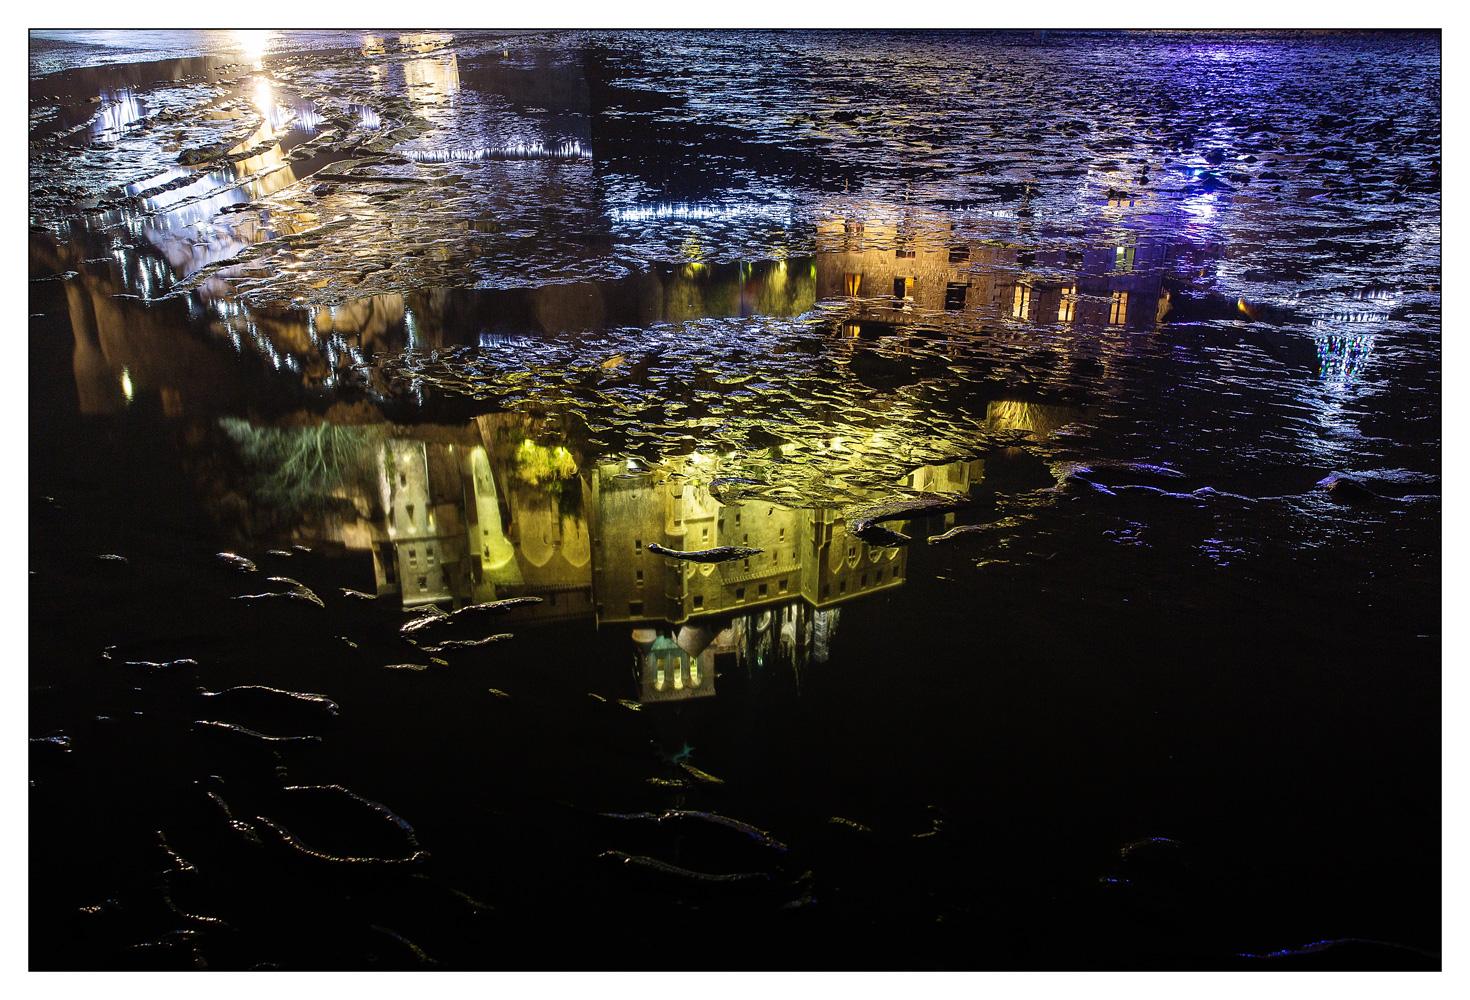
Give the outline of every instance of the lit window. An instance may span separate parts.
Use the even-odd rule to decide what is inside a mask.
[[[844,278],[844,295],[855,297],[861,295],[862,277],[862,273],[847,273]]]
[[[1076,285],[1070,285],[1062,287],[1058,313],[1058,322],[1072,322],[1074,318],[1076,299]]]
[[[1118,246],[1115,250],[1115,271],[1131,271],[1133,267],[1135,256],[1135,248],[1131,246]]]
[[[914,284],[914,277],[895,277],[893,285],[893,295],[899,299],[908,298],[912,296]]]
[[[1031,298],[1031,287],[1026,284],[1018,284],[1014,286],[1012,317],[1020,319],[1025,319],[1029,317]]]
[[[1129,292],[1124,291],[1112,292],[1109,319],[1109,324],[1114,325],[1122,325],[1126,323]]]

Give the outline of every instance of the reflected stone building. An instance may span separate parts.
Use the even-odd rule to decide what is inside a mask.
[[[694,620],[735,614],[800,601],[822,608],[904,583],[907,549],[872,546],[849,535],[838,511],[792,509],[760,501],[725,504],[712,497],[706,487],[608,463],[584,472],[566,446],[537,444],[511,416],[484,416],[468,428],[420,427],[418,438],[388,436],[376,455],[380,518],[337,523],[331,532],[342,546],[371,552],[378,595],[398,594],[405,608],[439,602],[460,606],[515,596],[542,597],[523,614],[538,618],[593,617],[601,623],[684,625]],[[904,486],[928,492],[965,492],[984,474],[982,461],[916,469]],[[711,564],[680,560],[649,551],[653,543],[675,550],[736,546],[763,550],[744,559]]]
[[[843,603],[904,585],[908,548],[873,546],[848,534],[844,518],[837,511],[788,508],[760,500],[723,503],[696,481],[622,463],[606,463],[584,470],[570,447],[538,440],[533,420],[505,413],[482,416],[468,426],[421,425],[411,430],[371,427],[362,470],[330,487],[340,504],[295,535],[327,551],[361,554],[370,562],[375,593],[410,608],[432,604],[458,607],[513,597],[540,597],[507,613],[507,622],[582,621],[630,626],[636,650],[640,700],[653,703],[714,695],[716,658],[725,654],[744,664],[825,662]],[[982,460],[919,467],[900,486],[929,493],[966,493],[984,477]],[[654,543],[673,550],[738,546],[762,550],[745,558],[716,564],[679,560],[649,550]],[[693,456],[713,474],[718,459]],[[1002,417],[1020,423],[1024,414]]]
[[[905,547],[874,547],[848,535],[844,521],[835,511],[791,509],[756,500],[726,505],[712,498],[704,487],[688,483],[660,485],[652,472],[630,472],[618,465],[603,465],[594,474],[593,584],[599,621],[620,622],[663,621],[678,625],[702,616],[723,615],[786,603],[797,597],[818,607],[903,584],[907,555]],[[750,557],[719,563],[703,563],[674,559],[649,551],[650,542],[670,549],[693,550],[727,546],[761,549]]]
[[[1164,281],[1175,240],[1165,232],[1112,225],[1094,236],[1085,250],[1022,246],[1011,241],[972,238],[958,233],[949,218],[931,213],[907,212],[897,219],[832,218],[817,226],[821,251],[816,260],[818,298],[859,300],[857,319],[894,324],[913,320],[915,313],[948,313],[1034,324],[1055,324],[1082,329],[1153,330],[1168,312],[1170,295]]]

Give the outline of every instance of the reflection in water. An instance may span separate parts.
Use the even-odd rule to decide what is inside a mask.
[[[250,63],[257,69],[261,68],[263,59],[270,48],[275,32],[269,29],[236,29],[233,34],[244,60]]]
[[[727,652],[760,665],[777,658],[797,669],[811,657],[823,662],[843,603],[904,584],[908,554],[905,547],[873,546],[849,535],[841,512],[716,498],[712,484],[720,481],[721,458],[695,453],[679,471],[630,463],[585,462],[565,443],[543,443],[536,425],[509,414],[489,414],[464,427],[428,426],[414,429],[332,423],[272,428],[229,419],[223,425],[254,477],[248,487],[252,508],[268,507],[286,528],[280,540],[341,553],[362,575],[352,586],[393,598],[407,609],[431,603],[458,608],[517,596],[542,599],[512,612],[514,620],[628,623],[641,652],[643,696],[650,701],[713,694],[714,655]],[[968,494],[984,478],[983,460],[920,467],[896,487],[926,493]],[[761,550],[749,557],[718,563],[684,562],[649,551],[653,543],[673,550],[702,550],[730,545]],[[1033,406],[997,402],[996,420],[1044,422]],[[951,515],[934,520],[937,532],[953,523]]]
[[[219,964],[481,963],[497,933],[579,943],[561,958],[646,955],[645,930],[694,911],[711,935],[772,926],[773,962],[828,960],[924,926],[937,966],[986,942],[1080,965],[1262,952],[1331,924],[1427,942],[1400,899],[1436,881],[1400,863],[1433,819],[1432,775],[1433,670],[1383,672],[1382,663],[1434,663],[1439,462],[1438,55],[1424,36],[1260,37],[1220,46],[1198,36],[504,33],[211,34],[195,56],[151,41],[147,61],[39,72],[98,58],[118,33],[39,39],[30,87],[33,472],[33,749],[67,748],[68,772],[37,768],[40,927],[61,962],[158,959]],[[400,842],[359,852],[354,827],[289,815],[294,798],[338,768],[341,780],[422,819],[434,868],[409,871]],[[860,510],[958,496],[957,511],[850,534]],[[158,906],[157,831],[191,860]],[[660,554],[725,546],[759,551],[714,564]],[[1234,902],[1211,894],[1244,868],[1264,875]],[[152,894],[114,921],[114,880]],[[1124,878],[1091,870],[1123,840]],[[207,753],[214,727],[245,742]],[[469,795],[433,777],[473,774]]]
[[[125,89],[114,92],[105,91],[98,96],[99,109],[91,128],[92,142],[117,142],[126,127],[141,119],[146,112],[146,104],[131,90]]]
[[[1373,335],[1344,332],[1319,334],[1315,337],[1320,361],[1318,376],[1325,383],[1344,387],[1352,385],[1358,378],[1362,369],[1366,366],[1373,350]]]
[[[460,90],[460,84],[457,54],[451,52],[444,57],[409,60],[403,67],[406,88],[411,99],[419,103],[442,104],[450,100]]]
[[[523,614],[539,618],[594,616],[601,622],[667,622],[675,624],[789,602],[796,596],[819,608],[903,583],[906,549],[871,546],[848,535],[840,512],[717,499],[708,483],[719,480],[721,459],[696,453],[684,465],[696,475],[627,463],[591,463],[588,468],[565,443],[543,444],[534,426],[510,414],[489,414],[462,428],[318,423],[302,427],[260,427],[233,418],[222,425],[255,475],[249,487],[253,500],[298,521],[290,540],[315,545],[329,543],[370,556],[376,593],[399,595],[404,607],[445,602],[457,607],[517,596],[539,596],[546,600]],[[928,493],[966,493],[984,477],[982,460],[919,468],[900,487]],[[761,549],[760,554],[721,563],[689,563],[649,552],[651,543],[680,551],[734,546]]]
[[[823,299],[844,297],[862,302],[853,318],[902,323],[917,311],[1091,329],[1148,330],[1164,319],[1169,312],[1168,262],[1178,240],[1167,216],[1134,215],[1133,228],[1112,227],[1106,242],[1082,248],[1049,249],[1032,244],[966,236],[942,215],[907,211],[899,218],[838,218],[819,225],[818,294]]]

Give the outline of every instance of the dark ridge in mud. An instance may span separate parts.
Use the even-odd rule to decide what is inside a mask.
[[[911,540],[908,536],[881,526],[884,522],[951,513],[968,508],[972,504],[968,498],[951,496],[922,496],[916,499],[893,501],[864,508],[851,513],[848,520],[849,533],[870,543],[884,545],[904,543]]]
[[[749,558],[761,554],[764,550],[757,548],[748,548],[736,546],[725,546],[708,549],[690,551],[670,549],[656,543],[651,543],[648,547],[648,551],[674,559],[700,563],[717,563]]]
[[[621,851],[611,850],[602,853],[600,857],[608,858],[629,866],[636,867],[683,879],[714,883],[728,883],[755,880],[768,880],[772,876],[763,872],[713,873],[690,870],[652,857],[628,854]]]
[[[252,701],[270,703],[280,699],[312,706],[332,715],[340,715],[340,708],[336,702],[324,695],[304,692],[293,691],[262,685],[239,685],[218,691],[199,689],[200,696],[206,698],[217,698],[228,704],[240,701]]]

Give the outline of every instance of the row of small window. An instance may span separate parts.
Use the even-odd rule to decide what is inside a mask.
[[[912,297],[915,283],[915,279],[910,276],[893,278],[892,292],[893,296],[900,299]],[[863,273],[859,272],[850,272],[844,274],[844,294],[851,297],[856,297],[862,294]]]
[[[1030,315],[1032,287],[1026,284],[1016,284],[1013,291],[1012,318],[1028,319]],[[1111,295],[1108,323],[1112,325],[1121,325],[1126,324],[1129,294],[1127,291],[1115,291]],[[1058,322],[1072,322],[1075,317],[1075,308],[1077,300],[1076,286],[1070,285],[1062,288],[1057,317]]]
[[[859,581],[860,588],[869,586],[871,576],[872,584],[877,585],[883,583],[885,579],[894,580],[899,578],[900,567],[895,565],[890,570],[887,575],[880,569],[871,574],[866,573],[861,574]],[[837,594],[841,596],[847,594],[847,578],[839,578]],[[820,596],[824,599],[831,596],[830,584],[824,583],[821,589]]]
[[[416,547],[409,547],[407,551],[409,565],[416,568],[418,561],[418,556]],[[426,551],[425,556],[428,566],[433,567],[436,561],[435,549],[429,547]]]
[[[636,555],[642,555],[644,548],[641,539],[634,539],[634,550]],[[786,528],[783,526],[778,529],[778,541],[786,541]],[[747,532],[742,534],[742,544],[748,546],[750,541],[750,534]],[[708,529],[707,527],[702,530],[702,539],[708,539]],[[792,549],[792,556],[794,559],[796,554],[795,549]],[[776,553],[772,552],[772,558],[776,559]],[[748,558],[745,564],[749,564]]]
[[[1016,284],[1013,291],[1012,317],[1024,319],[1029,318],[1032,290],[1029,284]],[[969,285],[962,283],[948,283],[945,288],[945,311],[962,311],[965,307]],[[1075,284],[1063,287],[1057,318],[1060,323],[1074,321],[1077,297]],[[1126,322],[1128,292],[1113,292],[1108,323],[1120,326]],[[900,299],[912,297],[915,280],[911,277],[894,278],[893,296]],[[852,296],[859,296],[863,277],[861,273],[850,273],[845,276],[845,294]],[[1129,261],[1131,266],[1132,248],[1128,248]]]
[[[763,598],[769,595],[769,585],[763,582],[757,585],[757,598]],[[789,578],[784,578],[778,581],[778,594],[788,593]],[[743,602],[746,598],[746,587],[738,587],[735,591],[736,602]],[[696,595],[694,600],[695,607],[702,607],[702,595]]]

